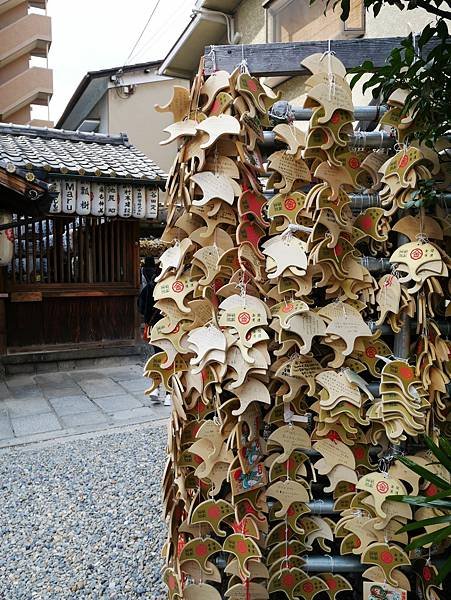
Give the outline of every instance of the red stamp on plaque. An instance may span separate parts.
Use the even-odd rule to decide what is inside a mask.
[[[296,202],[293,198],[289,197],[290,198],[285,199],[284,204],[285,209],[291,211],[293,211],[296,207]]]
[[[398,164],[400,168],[404,168],[408,163],[409,161],[409,159],[406,153],[401,159],[400,159]]]
[[[247,325],[250,321],[251,319],[250,314],[246,312],[243,312],[239,314],[237,318],[239,323],[243,325]]]
[[[174,292],[179,293],[183,291],[184,289],[184,284],[180,281],[176,280],[172,285],[172,289]]]
[[[291,312],[294,308],[294,305],[291,303],[289,303],[282,307],[282,312],[287,313]]]
[[[356,169],[360,167],[360,161],[355,157],[351,157],[348,163],[349,165],[352,169]]]
[[[377,491],[382,494],[386,494],[389,490],[389,486],[387,482],[383,481],[381,481],[377,483],[376,488]]]
[[[377,351],[375,347],[371,346],[365,350],[366,357],[373,358],[376,356]]]
[[[423,255],[423,250],[420,248],[414,248],[410,253],[410,257],[414,260],[419,260]]]

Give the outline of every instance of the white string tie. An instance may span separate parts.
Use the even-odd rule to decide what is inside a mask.
[[[216,55],[215,50],[215,46],[213,45],[211,45],[210,50],[208,54],[208,57],[211,58],[213,70],[213,72],[216,72],[217,70]]]
[[[240,64],[238,65],[240,69],[240,73],[249,73],[249,71],[247,61],[245,58],[244,51],[244,46],[245,45],[241,44],[241,50],[242,58]]]
[[[302,232],[309,233],[309,234],[313,232],[313,228],[304,226],[299,224],[291,223],[288,226],[281,235],[281,238],[285,241],[289,242],[295,232]]]

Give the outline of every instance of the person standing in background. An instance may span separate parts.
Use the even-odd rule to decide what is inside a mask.
[[[138,300],[138,308],[143,318],[145,326],[144,325],[143,340],[150,342],[151,330],[159,318],[159,311],[155,308],[153,294],[155,286],[155,278],[159,272],[153,256],[145,257],[144,264],[141,270],[141,291]],[[170,397],[166,392],[164,388],[160,385],[150,396],[151,401],[155,403],[162,403],[167,406],[170,405]],[[155,351],[151,345],[151,349],[152,355]]]

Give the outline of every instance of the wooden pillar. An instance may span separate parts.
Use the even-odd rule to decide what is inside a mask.
[[[137,220],[133,222],[131,232],[132,274],[131,280],[138,291],[136,296],[134,299],[134,312],[135,334],[135,342],[138,343],[141,341],[141,316],[138,310],[137,302],[137,298],[140,291],[140,264],[139,249],[140,227],[139,221]]]
[[[7,308],[6,306],[8,295],[6,288],[6,267],[2,267],[0,270],[0,356],[3,356],[7,354],[7,329],[6,312]]]

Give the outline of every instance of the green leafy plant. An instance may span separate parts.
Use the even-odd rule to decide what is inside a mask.
[[[417,189],[411,193],[411,200],[405,203],[405,208],[417,208],[434,206],[436,203],[440,202],[441,192],[436,189],[436,182],[432,179],[425,180],[423,179],[419,179],[417,185]]]
[[[395,495],[388,498],[388,499],[409,504],[416,508],[424,507],[440,509],[443,515],[420,520],[409,523],[401,528],[398,533],[415,531],[431,525],[443,524],[442,528],[415,538],[405,549],[412,550],[423,547],[427,544],[439,544],[451,536],[451,482],[433,473],[428,469],[403,456],[398,456],[397,459],[422,478],[437,487],[437,492],[430,496]],[[425,436],[425,443],[431,452],[437,460],[431,464],[440,464],[446,469],[451,477],[451,445],[445,437],[440,437],[437,446],[430,437]],[[439,585],[451,571],[451,556],[445,560],[439,571],[436,582]]]
[[[451,45],[446,20],[451,18],[451,0],[363,0],[365,8],[377,16],[384,6],[394,6],[402,12],[420,8],[431,15],[431,22],[425,26],[423,30],[416,35],[411,34],[403,39],[400,46],[393,48],[384,65],[376,68],[371,60],[364,61],[361,65],[351,70],[354,75],[350,85],[353,86],[364,76],[371,72],[371,77],[363,85],[363,91],[371,89],[374,98],[382,102],[386,101],[395,89],[402,88],[410,90],[403,109],[404,113],[414,110],[416,129],[411,135],[432,146],[434,141],[449,130],[451,107],[449,100],[451,89]],[[326,9],[341,7],[341,18],[344,22],[350,15],[350,0],[326,0]],[[311,5],[318,0],[310,0]]]

